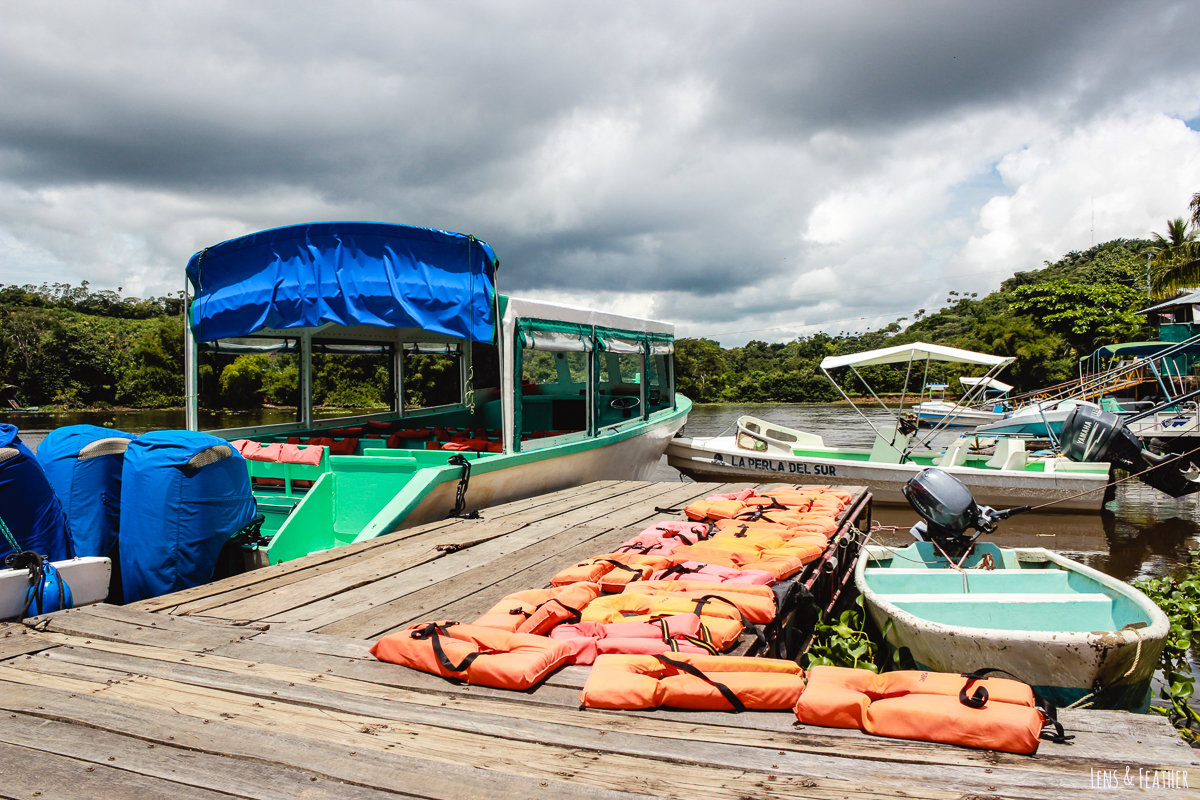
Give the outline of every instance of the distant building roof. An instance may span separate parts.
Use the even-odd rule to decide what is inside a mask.
[[[1186,306],[1196,304],[1200,304],[1200,290],[1193,290],[1193,291],[1162,303],[1136,312],[1140,314],[1166,310],[1182,306]]]

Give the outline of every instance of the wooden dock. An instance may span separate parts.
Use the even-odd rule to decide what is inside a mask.
[[[1200,760],[1160,717],[1097,711],[1063,712],[1063,723],[1077,738],[1069,746],[1044,743],[1035,757],[873,737],[853,731],[797,726],[792,712],[606,712],[578,709],[578,695],[588,668],[567,667],[527,694],[463,685],[373,659],[366,649],[378,635],[427,619],[474,620],[508,592],[543,586],[558,569],[616,545],[672,508],[726,487],[710,484],[607,481],[486,510],[482,520],[433,523],[131,606],[92,606],[0,627],[0,772],[0,797],[25,798],[363,798],[701,798],[980,798],[984,797],[1073,798],[1115,775],[1120,796],[1195,796],[1195,789],[1140,788],[1138,770],[1186,770],[1190,787],[1200,784]]]

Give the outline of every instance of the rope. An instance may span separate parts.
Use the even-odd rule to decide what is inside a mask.
[[[1117,680],[1123,680],[1131,676],[1134,672],[1139,664],[1142,648],[1142,644],[1143,640],[1139,628],[1132,628],[1137,638],[1137,642],[1134,661],[1129,670]],[[1065,708],[1068,710],[1078,708],[1082,709],[1088,707],[1093,704],[1089,702],[1085,705],[1079,705],[1083,702],[1090,699],[1103,692],[1105,687],[1098,685],[1091,692]]]
[[[23,548],[19,544],[4,521],[0,518],[0,532],[4,537],[8,544],[15,554],[21,552]]]
[[[1099,491],[1105,491],[1110,488],[1139,477],[1155,469],[1171,464],[1200,451],[1200,446],[1192,450],[1138,472],[1096,488],[1086,490],[1073,495],[1044,503],[1030,508],[1030,512],[1075,499],[1082,496]]]

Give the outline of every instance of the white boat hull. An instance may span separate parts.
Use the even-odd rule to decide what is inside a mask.
[[[108,595],[111,573],[111,559],[98,557],[72,559],[51,563],[58,571],[60,578],[70,587],[74,606],[81,606],[105,601]],[[0,620],[20,619],[31,582],[27,569],[0,569]]]
[[[948,428],[973,428],[979,425],[987,424],[1004,418],[1004,412],[998,412],[966,408],[949,403],[927,402],[913,407],[912,411],[916,414],[920,423],[927,426],[940,426]]]
[[[469,484],[467,510],[476,510],[602,480],[650,480],[668,444],[687,420],[684,416],[658,426],[646,428],[637,436],[605,443],[592,440],[589,448],[524,464],[504,467],[493,471],[473,470]],[[458,481],[442,482],[407,515],[397,530],[444,519],[454,506]]]
[[[1167,635],[1170,622],[1153,603],[1131,587],[1086,566],[1044,548],[1015,548],[1019,561],[1053,561],[1062,569],[1082,573],[1128,597],[1135,596],[1153,624],[1141,629],[1097,632],[998,630],[942,624],[918,617],[888,602],[887,598],[873,591],[864,574],[872,560],[890,556],[892,549],[870,546],[856,567],[855,583],[874,622],[893,648],[907,648],[918,667],[941,672],[965,672],[998,667],[1026,681],[1061,705],[1078,701],[1098,686],[1112,687],[1109,693],[1126,691],[1141,708]]]
[[[715,439],[675,439],[667,447],[668,464],[698,481],[749,481],[817,485],[835,483],[867,486],[877,503],[908,505],[901,490],[908,481],[927,466],[913,463],[896,464],[811,456],[790,456],[777,453],[757,454],[737,449],[731,436]],[[1108,471],[1071,471],[1037,472],[983,469],[965,466],[943,468],[967,485],[978,503],[995,506],[1034,505],[1055,501],[1055,506],[1045,510],[1098,512],[1104,505]]]

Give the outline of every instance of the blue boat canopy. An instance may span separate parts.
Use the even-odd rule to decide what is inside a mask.
[[[369,222],[323,222],[276,228],[229,240],[197,252],[190,260],[186,272],[196,295],[191,307],[191,323],[198,342],[246,336],[265,329],[315,328],[327,324],[416,329],[490,344],[495,340],[494,304],[496,257],[490,245],[469,235],[417,227]]]

